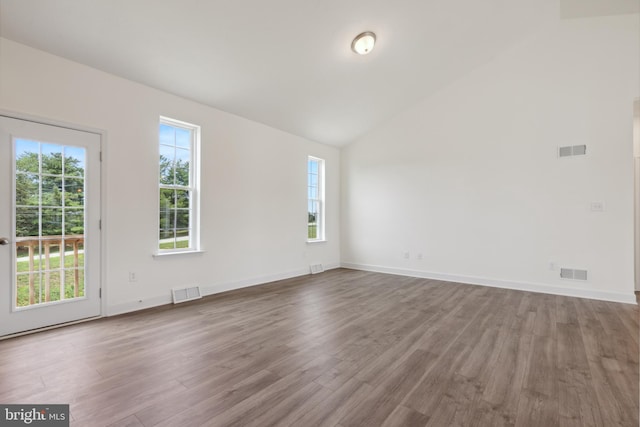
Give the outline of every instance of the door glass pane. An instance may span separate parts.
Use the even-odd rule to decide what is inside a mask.
[[[76,298],[84,296],[84,271],[81,269],[67,269],[64,274],[65,278],[64,299],[69,299]]]
[[[63,147],[59,145],[45,144],[41,144],[41,168],[42,174],[58,175],[58,176],[62,175],[62,155]]]
[[[60,288],[61,278],[61,274],[59,270],[55,270],[51,271],[44,271],[43,274],[43,298],[42,302],[52,302],[59,301],[61,298]],[[48,281],[48,287],[47,284],[47,279]]]
[[[85,259],[84,242],[85,200],[85,178],[86,149],[79,147],[65,146],[15,138],[15,188],[16,250],[15,305],[19,308],[84,297],[85,293],[84,278]]]
[[[84,209],[80,208],[66,208],[65,211],[65,236],[74,235],[84,235]]]
[[[39,203],[39,175],[28,173],[16,173],[16,206],[37,206]]]
[[[80,178],[75,178],[65,177],[64,183],[65,193],[65,206],[69,207],[84,206],[84,179]]]
[[[38,143],[33,141],[24,140],[18,139],[16,142],[16,170],[19,172],[26,172],[39,173],[39,156],[40,152]]]
[[[39,236],[40,211],[38,207],[26,207],[16,206],[16,237],[21,238],[19,237]]]
[[[61,236],[62,234],[63,218],[62,214],[64,209],[58,208],[42,208],[41,225],[41,236]]]
[[[78,250],[77,265],[74,265],[79,268],[84,269],[85,264],[84,255],[84,239],[79,239],[77,245]]]
[[[51,206],[60,207],[63,205],[62,200],[62,195],[63,191],[62,186],[62,177],[46,176],[42,176],[42,200],[41,202],[43,206]]]
[[[16,281],[16,306],[21,307],[39,303],[41,279],[40,248],[38,239],[24,239],[17,244],[16,248],[17,252]]]
[[[77,147],[64,147],[64,151],[65,155],[64,160],[64,175],[67,177],[77,176],[78,177],[84,177],[85,161],[85,149]]]

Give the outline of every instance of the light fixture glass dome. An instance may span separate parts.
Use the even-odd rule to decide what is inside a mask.
[[[352,50],[356,53],[361,55],[365,55],[371,52],[375,44],[376,38],[375,33],[367,31],[362,33],[355,37],[351,45]]]

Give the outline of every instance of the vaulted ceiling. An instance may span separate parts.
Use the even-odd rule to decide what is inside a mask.
[[[0,36],[175,94],[323,143],[338,145],[348,143],[398,112],[481,65],[535,32],[551,19],[621,13],[637,13],[637,0],[208,0],[0,0]],[[373,52],[366,56],[358,56],[349,49],[353,37],[366,30],[377,33],[378,42]]]

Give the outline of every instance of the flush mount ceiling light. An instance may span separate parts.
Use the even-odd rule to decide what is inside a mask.
[[[356,53],[360,55],[365,55],[371,52],[375,44],[376,38],[375,33],[367,31],[360,34],[354,38],[351,45],[351,49]]]

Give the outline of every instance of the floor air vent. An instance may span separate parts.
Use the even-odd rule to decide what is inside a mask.
[[[324,269],[322,264],[311,264],[310,267],[311,274],[315,274],[319,273],[324,272]]]
[[[175,304],[197,299],[202,298],[200,287],[198,286],[191,286],[193,287],[181,288],[176,288],[172,289],[173,303]]]
[[[587,270],[561,268],[560,273],[560,277],[564,279],[577,280],[582,280],[586,281],[587,279]]]

